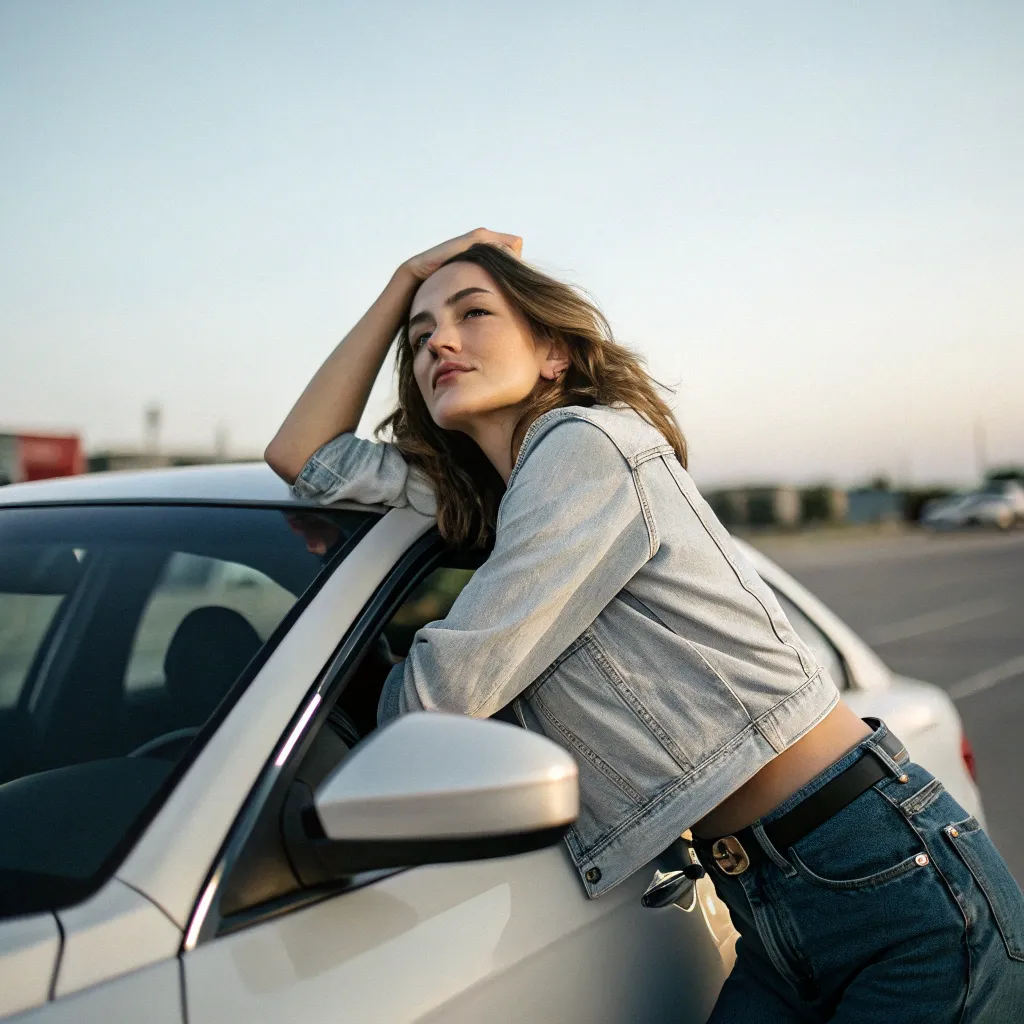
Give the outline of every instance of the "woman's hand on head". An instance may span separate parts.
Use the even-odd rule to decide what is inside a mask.
[[[472,231],[441,243],[411,258],[404,265],[418,281],[424,280],[436,271],[443,263],[474,245],[480,243],[492,244],[509,252],[517,258],[521,256],[522,240],[519,236],[491,231],[484,228],[478,228]]]

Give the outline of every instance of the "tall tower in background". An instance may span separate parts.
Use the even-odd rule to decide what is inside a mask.
[[[160,434],[162,422],[162,409],[159,403],[152,403],[146,407],[144,414],[144,448],[148,454],[155,455],[159,453],[160,445]]]

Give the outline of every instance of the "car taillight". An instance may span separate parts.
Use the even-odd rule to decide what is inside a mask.
[[[961,737],[961,753],[962,759],[967,770],[973,781],[977,782],[975,757],[973,749],[967,737],[962,732]]]

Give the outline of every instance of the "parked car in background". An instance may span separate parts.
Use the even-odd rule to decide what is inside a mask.
[[[245,465],[90,476],[3,488],[0,500],[0,1013],[43,1024],[269,1022],[509,1022],[514,1021],[703,1022],[732,964],[735,932],[707,877],[682,888],[669,906],[647,909],[640,899],[653,880],[678,866],[683,842],[594,902],[587,899],[560,837],[577,806],[575,763],[563,749],[510,723],[419,713],[376,730],[376,702],[386,674],[422,624],[444,616],[485,555],[447,550],[431,520],[413,511],[342,503],[325,509],[297,502],[267,466]],[[971,813],[982,814],[957,711],[945,693],[927,683],[895,676],[849,628],[768,558],[739,543],[859,714],[881,716]]]
[[[968,527],[985,527],[1006,530],[1024,523],[1024,488],[1015,480],[996,480],[988,483],[982,490],[956,495],[929,503],[922,512],[921,525],[934,529],[952,529]]]

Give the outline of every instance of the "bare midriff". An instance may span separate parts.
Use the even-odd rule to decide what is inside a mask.
[[[693,835],[712,838],[733,833],[767,814],[799,790],[827,767],[843,756],[872,732],[871,728],[841,700],[828,715],[799,740],[773,759],[744,784],[693,826]]]

